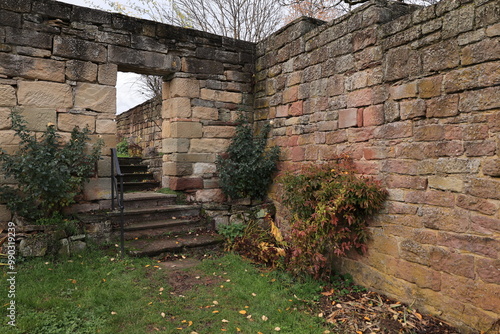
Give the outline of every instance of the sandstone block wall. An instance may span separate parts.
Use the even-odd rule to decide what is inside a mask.
[[[162,139],[161,135],[162,123],[161,115],[162,103],[161,99],[152,99],[116,116],[117,132],[119,139],[125,138],[132,142],[141,146],[144,156],[148,156],[155,155],[162,152]]]
[[[255,104],[256,124],[273,121],[271,141],[282,148],[281,170],[293,169],[303,164],[326,162],[341,154],[348,154],[353,158],[360,173],[378,178],[391,193],[383,213],[372,222],[369,229],[371,237],[368,254],[362,256],[354,254],[336,264],[340,271],[352,273],[358,283],[412,304],[424,312],[430,312],[461,327],[464,331],[487,330],[500,318],[500,159],[500,1],[445,0],[431,7],[421,8],[376,0],[330,23],[304,19],[295,22],[257,45]],[[284,212],[276,192],[274,197],[282,217]]]
[[[0,1],[0,146],[11,153],[18,147],[18,141],[14,136],[8,116],[13,111],[19,111],[29,121],[29,129],[42,132],[47,123],[54,123],[64,137],[76,125],[80,126],[89,125],[94,139],[101,138],[106,143],[96,177],[85,187],[85,199],[91,201],[108,198],[110,194],[109,177],[110,158],[109,151],[117,142],[115,117],[116,107],[116,82],[117,70],[163,76],[171,90],[167,89],[162,104],[161,118],[167,120],[159,131],[163,139],[172,141],[165,146],[162,177],[165,185],[177,189],[189,189],[195,198],[200,200],[221,199],[214,170],[215,155],[225,150],[237,109],[252,105],[251,88],[251,74],[253,70],[253,44],[197,31],[66,4],[50,0]],[[0,221],[10,220],[10,213],[0,203]],[[200,131],[208,137],[201,139]],[[0,180],[5,184],[13,180]],[[171,168],[172,163],[180,168]]]

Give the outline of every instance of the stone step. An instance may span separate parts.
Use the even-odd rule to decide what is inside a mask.
[[[218,244],[223,242],[224,238],[215,233],[207,233],[191,234],[182,235],[166,238],[143,239],[128,241],[126,242],[125,246],[129,254],[133,256],[154,256],[169,252],[179,252],[187,248],[192,248],[203,247]]]
[[[145,180],[152,181],[156,181],[153,174],[148,172],[139,172],[137,173],[124,173],[124,174],[123,178],[124,182],[141,182]]]
[[[152,180],[143,180],[145,181],[131,182],[124,182],[124,191],[128,192],[129,191],[135,191],[133,192],[142,191],[147,191],[159,188],[160,186],[160,182]]]
[[[171,219],[155,221],[151,221],[128,224],[124,226],[124,236],[125,240],[129,240],[137,238],[149,238],[172,235],[191,232],[197,232],[205,228],[206,230],[206,223],[197,217],[193,217],[193,219]],[[119,237],[119,228],[118,226],[114,228],[114,235]]]
[[[187,217],[199,216],[201,208],[200,206],[192,205],[171,205],[163,207],[143,208],[131,208],[125,207],[124,214],[124,223],[127,224],[149,221],[156,221],[164,219],[180,219]],[[117,211],[106,214],[113,224],[118,224],[120,221],[120,212],[115,212]]]
[[[177,195],[173,194],[166,194],[158,193],[150,191],[146,191],[142,192],[135,192],[125,193],[124,196],[125,207],[128,209],[141,209],[163,207],[170,205],[175,205],[177,201]],[[99,205],[103,208],[111,208],[111,200],[101,200]]]
[[[134,173],[144,173],[148,172],[148,167],[145,165],[123,165],[125,166],[120,165],[120,169],[123,174]]]

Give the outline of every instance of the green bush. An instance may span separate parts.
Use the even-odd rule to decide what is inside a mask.
[[[218,157],[216,161],[220,179],[220,185],[224,193],[233,199],[244,198],[249,197],[255,199],[261,199],[265,197],[269,186],[272,181],[272,175],[275,170],[280,151],[278,147],[274,147],[266,149],[267,136],[270,130],[270,126],[268,124],[263,127],[258,135],[254,136],[252,128],[247,119],[240,115],[236,129],[236,135],[232,140],[226,153]]]
[[[15,154],[11,155],[2,150],[0,154],[1,169],[7,177],[12,176],[17,182],[17,187],[0,186],[0,196],[7,204],[10,210],[28,219],[35,221],[59,216],[63,208],[75,202],[75,196],[81,192],[84,183],[95,174],[96,164],[100,156],[100,151],[103,144],[101,140],[93,145],[90,153],[85,153],[90,131],[86,128],[80,131],[76,126],[71,133],[71,138],[67,143],[63,143],[54,126],[49,125],[39,138],[34,134],[27,130],[26,123],[18,113],[11,113],[12,128],[20,139],[20,148]]]
[[[124,138],[119,142],[117,144],[117,156],[120,157],[129,157],[129,151],[128,153],[129,145],[129,144],[126,138]]]
[[[370,179],[356,176],[350,160],[346,158],[341,158],[334,164],[306,167],[298,173],[288,173],[281,180],[284,189],[283,202],[290,210],[293,215],[293,222],[291,234],[291,252],[289,258],[288,266],[291,271],[297,274],[307,273],[312,275],[316,278],[328,278],[331,273],[331,262],[334,256],[344,256],[348,250],[355,249],[362,252],[366,251],[366,234],[367,218],[381,209],[388,194],[378,183]]]

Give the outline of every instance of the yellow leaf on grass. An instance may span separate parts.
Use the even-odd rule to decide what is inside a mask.
[[[360,331],[356,331],[357,334],[364,334]]]
[[[188,323],[188,327],[193,325],[193,321],[189,321]]]
[[[244,315],[245,314],[248,312],[245,310],[240,310],[239,313]]]
[[[211,313],[218,313],[220,312],[216,310]]]

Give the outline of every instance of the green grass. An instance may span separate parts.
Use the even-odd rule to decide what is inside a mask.
[[[229,254],[219,258],[205,261],[191,273],[186,273],[194,283],[201,282],[186,290],[174,292],[167,279],[167,270],[159,268],[154,260],[130,258],[119,260],[97,250],[69,259],[32,259],[19,264],[17,268],[16,285],[17,327],[7,326],[7,285],[5,269],[0,284],[2,313],[1,333],[28,333],[32,334],[71,333],[117,333],[138,334],[158,332],[171,333],[218,333],[226,331],[232,333],[277,333],[276,327],[280,327],[282,333],[321,333],[325,330],[319,318],[311,315],[314,300],[318,299],[321,286],[313,281],[298,283],[285,273],[262,271],[237,255]]]

